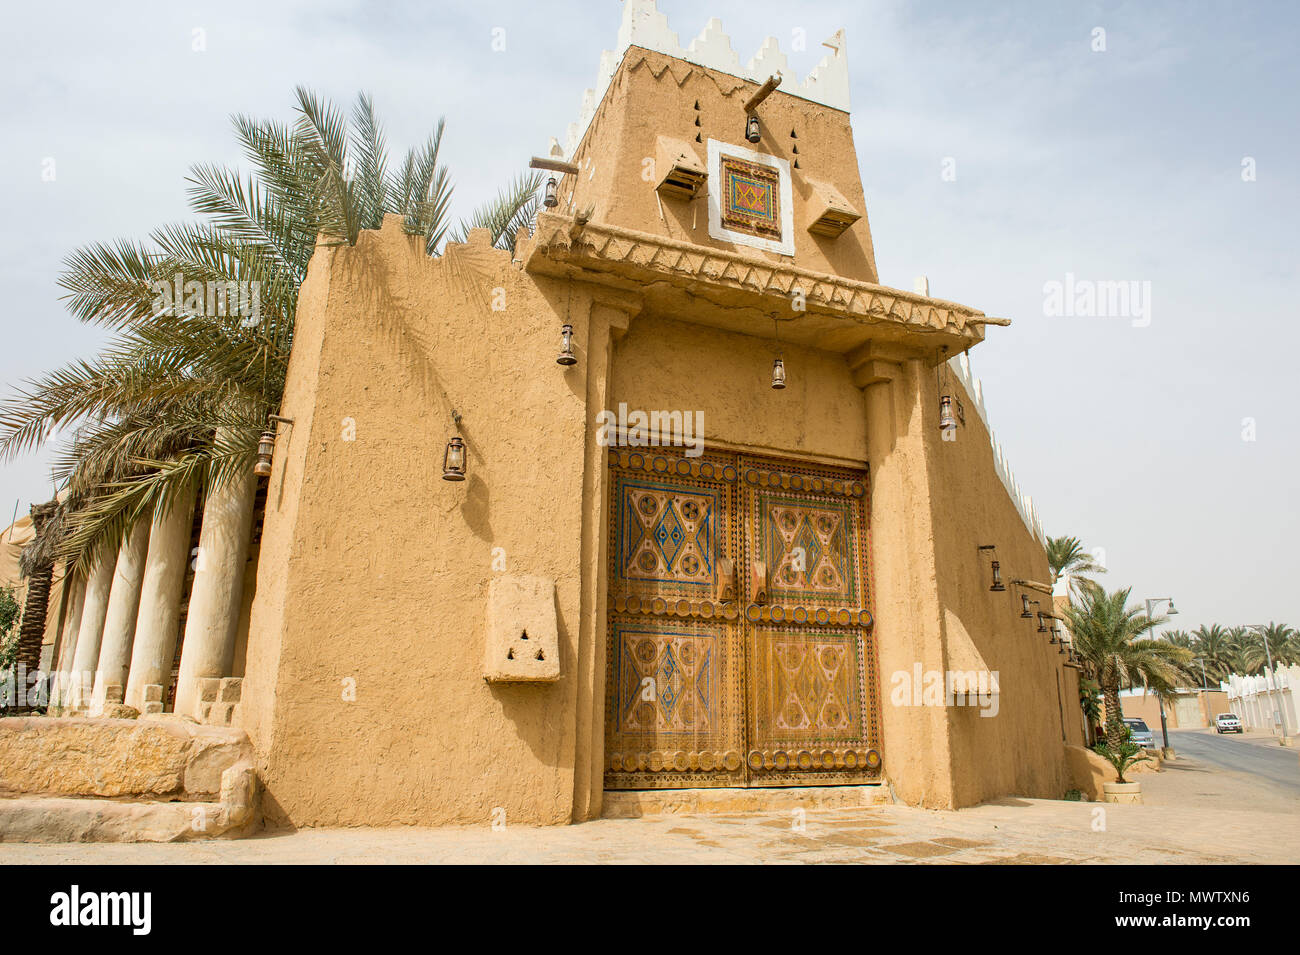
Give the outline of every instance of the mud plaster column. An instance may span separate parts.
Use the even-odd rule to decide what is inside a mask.
[[[128,670],[149,540],[149,521],[138,519],[119,550],[107,608],[95,678],[91,712],[91,716],[102,714],[108,686],[124,687]]]
[[[594,294],[591,306],[585,355],[580,356],[586,371],[586,424],[583,499],[581,619],[577,668],[578,681],[573,812],[573,822],[599,817],[602,810],[604,758],[605,629],[606,623],[608,509],[607,500],[607,448],[599,443],[595,426],[595,414],[608,407],[614,344],[627,331],[631,319],[641,310],[640,298],[601,290]]]
[[[175,713],[192,716],[200,697],[199,680],[227,676],[232,662],[250,537],[256,480],[250,469],[209,490],[204,506],[197,568],[187,614],[175,700]]]
[[[65,692],[65,705],[76,707],[87,707],[94,679],[93,674],[98,664],[101,642],[117,558],[117,550],[104,546],[94,558],[88,575],[84,598],[82,618],[80,623],[68,686]]]
[[[893,703],[893,674],[901,672],[911,677],[918,662],[923,671],[945,671],[945,657],[942,610],[937,582],[929,457],[932,438],[926,431],[925,394],[934,377],[921,360],[902,354],[867,351],[851,358],[856,383],[863,389],[866,406],[871,495],[870,508],[875,625],[872,633],[878,649],[884,771],[898,796],[909,804],[937,808],[953,805],[952,761],[946,708],[913,704],[911,698],[901,706]]]
[[[52,707],[61,706],[67,689],[84,608],[87,582],[83,576],[69,573],[65,580],[70,602],[64,624],[59,654],[54,666],[50,703]]]
[[[180,600],[187,566],[196,492],[192,487],[180,497],[165,514],[153,516],[125,697],[125,703],[143,712],[146,684],[162,685],[165,693],[174,656],[179,622]]]

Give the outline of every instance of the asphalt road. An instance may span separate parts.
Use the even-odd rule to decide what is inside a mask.
[[[1223,734],[1171,729],[1169,733],[1170,742],[1178,756],[1186,756],[1226,771],[1251,775],[1257,779],[1277,787],[1292,796],[1300,796],[1300,755],[1295,747],[1282,747],[1273,739],[1251,739],[1235,734]]]

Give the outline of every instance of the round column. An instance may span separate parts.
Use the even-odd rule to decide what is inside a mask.
[[[148,520],[137,520],[119,551],[107,608],[98,664],[96,668],[91,714],[96,716],[104,710],[106,687],[114,685],[124,688],[130,663],[131,650],[140,598],[150,527]]]
[[[84,577],[70,575],[65,580],[65,587],[69,588],[70,602],[60,643],[59,655],[54,667],[54,673],[51,682],[51,707],[62,706],[70,674],[84,608],[87,583]]]
[[[204,504],[197,568],[187,613],[175,699],[175,713],[193,715],[200,698],[200,680],[227,676],[232,663],[251,528],[256,479],[250,469],[210,489]]]
[[[125,703],[143,713],[145,709],[145,686],[161,685],[165,694],[170,678],[178,631],[180,601],[188,560],[196,492],[191,488],[177,500],[164,515],[155,514],[152,521],[129,673],[126,686]]]
[[[69,677],[64,696],[64,705],[74,707],[88,706],[100,649],[101,641],[116,564],[117,551],[104,546],[93,560],[87,578],[82,614]]]

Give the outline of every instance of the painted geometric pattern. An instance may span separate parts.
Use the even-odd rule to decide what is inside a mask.
[[[706,736],[717,732],[719,717],[719,680],[722,667],[720,638],[717,631],[630,628],[619,628],[614,648],[617,733],[633,735],[639,734]]]
[[[724,155],[720,159],[723,202],[722,207],[722,225],[726,228],[769,239],[781,240],[781,200],[778,170],[772,167]]]
[[[769,594],[773,600],[803,603],[834,603],[857,607],[863,598],[859,585],[857,526],[855,511],[860,505],[852,501],[817,500],[760,491],[756,493],[755,529],[761,555],[771,574]]]
[[[865,711],[862,689],[866,675],[861,634],[854,632],[804,632],[760,630],[753,633],[751,671],[761,677],[751,680],[751,748],[761,749],[785,746],[855,746],[867,742]]]
[[[618,484],[616,501],[618,532],[615,542],[614,567],[624,584],[659,585],[652,589],[661,593],[706,593],[713,587],[718,553],[721,512],[724,508],[725,489],[706,486],[687,486],[666,482],[623,478]]]

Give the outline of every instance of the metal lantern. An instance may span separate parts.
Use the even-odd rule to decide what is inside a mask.
[[[1022,594],[1022,612],[1020,617],[1024,619],[1028,619],[1032,617],[1032,613],[1030,610],[1030,601],[1027,595]]]
[[[259,477],[269,477],[272,472],[272,459],[276,434],[268,430],[261,434],[258,445],[258,457],[254,469],[254,474]]]
[[[572,349],[572,337],[573,329],[572,325],[567,323],[562,326],[562,347],[556,359],[557,364],[564,366],[570,366],[576,364],[577,360]]]
[[[746,138],[750,143],[758,143],[760,140],[760,127],[759,120],[756,114],[750,114],[747,121]]]
[[[544,202],[545,208],[555,208],[558,204],[557,188],[558,184],[556,177],[552,176],[546,181]]]
[[[956,429],[957,425],[957,421],[953,413],[952,400],[951,396],[943,395],[940,399],[940,413],[939,422],[940,430],[945,432]]]
[[[992,564],[993,582],[990,588],[991,592],[1002,592],[1006,589],[1002,581],[1000,571],[1000,562],[993,559]]]
[[[786,388],[786,374],[782,358],[777,357],[774,361],[772,373],[771,388],[775,390],[780,390]]]
[[[463,441],[459,435],[452,438],[447,444],[444,456],[444,468],[442,476],[443,480],[457,482],[465,480],[465,449]]]
[[[1040,610],[1037,614],[1038,623],[1037,632],[1041,633],[1048,632],[1048,628],[1044,625],[1044,615]]]

